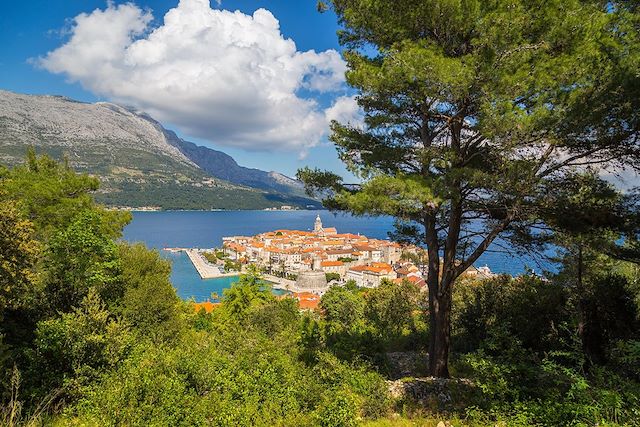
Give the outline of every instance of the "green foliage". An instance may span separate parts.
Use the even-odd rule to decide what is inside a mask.
[[[310,319],[306,321],[303,337],[311,348],[325,347],[339,357],[349,360],[365,355],[379,360],[381,352],[390,351],[415,350],[421,348],[427,328],[425,323],[423,301],[419,291],[413,284],[407,283],[398,286],[386,280],[377,288],[369,289],[365,292],[355,286],[333,286],[323,295],[320,304],[324,314],[320,322],[315,322]]]
[[[354,427],[358,425],[357,418],[358,403],[356,397],[347,391],[339,390],[334,397],[322,406],[316,416],[317,425],[324,427]]]
[[[632,340],[624,341],[622,340],[617,342],[613,348],[611,349],[612,365],[617,367],[621,372],[623,374],[640,382],[640,340]]]
[[[275,298],[254,267],[222,295],[222,305],[210,314],[193,312],[191,304],[180,302],[169,280],[170,264],[143,246],[115,242],[123,223],[93,204],[85,188],[76,194],[62,187],[47,202],[49,206],[75,206],[74,214],[57,216],[57,223],[44,225],[51,212],[44,208],[25,209],[23,202],[38,191],[22,194],[6,183],[26,170],[0,170],[0,304],[0,365],[6,374],[0,395],[0,422],[21,423],[50,421],[58,425],[236,425],[240,426],[303,425],[347,426],[388,417],[392,410],[403,412],[410,406],[394,408],[384,379],[386,352],[423,351],[427,331],[425,296],[412,284],[384,282],[378,288],[361,290],[352,281],[329,289],[321,299],[321,313],[300,313],[295,298]],[[451,390],[437,393],[455,413],[445,415],[463,425],[636,425],[640,417],[638,284],[638,269],[612,260],[590,247],[584,261],[582,293],[576,293],[573,257],[567,256],[562,272],[548,280],[530,276],[496,278],[482,281],[458,280],[453,294],[455,374],[470,379],[469,393],[457,394]],[[586,320],[606,359],[584,371],[585,354],[576,330]],[[67,170],[36,158],[29,176],[35,189]],[[73,189],[76,177],[60,179]],[[19,398],[15,378],[24,378]]]
[[[226,210],[251,209],[261,209],[277,207],[284,205],[296,206],[304,209],[308,204],[317,205],[316,201],[308,198],[247,188],[226,183],[212,187],[204,186],[195,186],[193,182],[175,182],[175,178],[168,179],[152,177],[142,184],[131,180],[121,180],[107,191],[96,194],[96,200],[103,204],[110,206],[125,206],[138,207],[149,206],[158,207],[165,210],[201,210],[222,209]],[[195,178],[196,183],[201,180],[211,178],[203,175]],[[162,170],[166,165],[160,165],[157,170]]]
[[[273,336],[284,333],[296,333],[300,323],[300,314],[298,306],[298,301],[292,298],[285,298],[271,300],[266,304],[254,305],[248,312],[245,320],[240,321],[249,328],[268,336]]]
[[[217,255],[216,257],[215,253],[207,252],[202,252],[202,254],[207,261],[213,264],[216,264],[218,260]]]
[[[333,121],[331,139],[347,168],[360,179],[359,185],[347,184],[335,173],[305,168],[297,172],[310,194],[320,195],[326,208],[362,215],[389,215],[396,218],[396,238],[426,246],[429,254],[428,284],[432,327],[430,369],[432,375],[448,377],[448,364],[451,298],[456,280],[499,238],[516,252],[537,249],[559,232],[602,229],[626,231],[629,241],[637,238],[637,198],[621,196],[597,174],[603,169],[639,166],[640,98],[640,31],[637,8],[627,2],[508,0],[487,1],[413,0],[334,0],[320,3],[320,10],[330,5],[341,26],[339,37],[347,64],[346,80],[358,93],[357,100],[364,113],[364,126]]]
[[[600,332],[602,350],[610,352],[614,362],[607,366],[590,365],[589,373],[583,370],[585,356],[580,338],[576,332],[576,323],[581,319],[578,312],[571,310],[573,299],[569,288],[561,285],[564,276],[560,275],[550,282],[529,276],[517,278],[500,277],[480,282],[471,281],[458,284],[455,299],[458,315],[454,321],[456,348],[468,352],[459,356],[455,364],[456,374],[473,380],[481,395],[466,403],[477,408],[470,414],[470,418],[487,422],[505,418],[516,425],[635,425],[640,408],[640,384],[633,380],[635,369],[625,363],[636,361],[633,341],[623,341],[632,337],[633,321],[625,309],[633,306],[631,298],[619,299],[625,286],[619,277],[603,276],[598,283],[589,284],[589,294],[582,296],[597,314],[590,317],[591,328]],[[592,299],[591,292],[600,296]]]
[[[0,182],[0,198],[4,190],[5,196],[11,199],[20,200],[20,207],[26,217],[33,222],[40,236],[48,236],[56,231],[65,228],[79,213],[93,208],[107,219],[102,223],[109,235],[116,237],[120,235],[122,227],[130,220],[130,214],[121,212],[109,212],[97,209],[90,193],[98,189],[98,180],[85,174],[77,174],[65,163],[59,163],[47,156],[36,156],[34,151],[30,149],[27,155],[26,165],[14,167]]]
[[[249,269],[247,274],[241,275],[238,282],[232,284],[230,288],[224,289],[222,301],[224,303],[221,312],[233,319],[239,319],[251,308],[258,307],[272,301],[274,298],[269,286],[267,286],[256,269]]]
[[[24,218],[19,212],[14,202],[8,201],[0,201],[0,321],[2,321],[5,310],[22,306],[26,303],[25,299],[29,293],[29,288],[35,285],[36,276],[35,267],[40,247],[34,236],[35,231],[32,223]]]
[[[567,325],[569,321],[568,302],[569,295],[566,288],[554,282],[547,281],[534,276],[521,276],[515,279],[508,276],[500,276],[496,278],[480,281],[468,281],[459,283],[454,298],[456,306],[454,324],[454,344],[457,349],[464,351],[477,350],[488,337],[506,334],[517,339],[520,344],[526,348],[535,351],[559,350],[568,338]]]
[[[327,283],[333,280],[337,280],[338,281],[341,279],[340,274],[336,273],[326,273],[325,275]]]
[[[551,356],[540,361],[533,357],[513,358],[487,355],[481,351],[466,355],[456,367],[463,374],[473,379],[481,394],[475,401],[468,403],[477,410],[470,414],[471,419],[483,419],[488,422],[497,418],[508,418],[516,425],[636,425],[640,407],[638,384],[624,379],[611,371],[599,369],[586,378],[583,373],[556,361]]]
[[[416,322],[415,312],[424,313],[419,289],[414,285],[408,282],[397,285],[387,280],[383,280],[380,286],[369,292],[366,296],[365,316],[383,341],[387,341],[413,333],[417,334],[418,326]],[[411,347],[416,348],[420,343],[414,343]]]
[[[224,263],[224,268],[226,272],[242,271],[241,270],[242,266],[239,262],[235,262],[231,260],[225,258]]]
[[[109,304],[122,297],[124,291],[121,274],[122,267],[118,254],[117,245],[105,231],[104,218],[96,212],[90,211],[84,211],[75,216],[66,228],[54,234],[48,244],[45,255],[44,266],[47,272],[45,279],[45,293],[48,309],[52,313],[58,311],[68,312],[86,296],[90,288],[94,286],[105,302]]]
[[[122,315],[138,332],[156,342],[169,341],[178,337],[185,326],[180,309],[180,302],[170,281],[171,266],[167,260],[162,259],[157,251],[147,249],[143,244],[129,245],[120,244],[118,248],[120,261],[122,266],[122,278],[125,290],[123,297],[116,311]]]
[[[215,256],[219,259],[224,259],[228,258],[228,256],[224,251],[220,250],[215,250],[217,251],[214,251]]]
[[[62,387],[65,395],[73,397],[78,394],[78,388],[96,380],[101,373],[114,368],[123,360],[132,345],[133,338],[126,324],[113,318],[95,290],[91,288],[78,307],[71,312],[49,320],[42,321],[38,325],[32,354],[31,379],[42,391],[43,395],[49,390]]]
[[[629,289],[627,280],[624,276],[608,273],[610,274],[597,274],[589,279],[586,289],[580,297],[583,313],[583,320],[586,324],[583,339],[589,347],[590,352],[586,356],[596,358],[592,362],[604,363],[610,358],[609,354],[616,346],[617,342],[638,338],[638,331],[640,331],[640,312],[633,300],[634,296]]]
[[[342,362],[337,358],[329,353],[324,352],[319,354],[318,362],[314,369],[314,373],[322,382],[335,391],[338,395],[350,391],[356,394],[351,396],[339,396],[339,402],[335,402],[341,407],[340,411],[348,413],[350,405],[354,404],[353,400],[349,401],[349,397],[359,399],[360,415],[369,418],[375,418],[383,416],[388,412],[391,402],[388,389],[377,373],[369,369],[368,366],[355,363],[349,364]]]
[[[353,291],[345,287],[333,286],[322,296],[320,306],[325,313],[325,320],[338,326],[352,325],[362,321],[364,317],[365,302],[358,290]]]
[[[151,344],[141,344],[131,356],[115,370],[87,388],[84,399],[68,414],[102,425],[154,425],[158,424],[185,425],[253,426],[282,425],[316,425],[326,419],[341,423],[332,425],[352,425],[360,417],[386,413],[389,403],[384,382],[380,376],[363,367],[348,365],[328,355],[321,356],[322,361],[315,367],[309,367],[300,361],[296,341],[298,312],[293,310],[289,299],[252,307],[245,318],[223,319],[212,315],[215,333],[186,334],[179,345],[160,348]],[[268,310],[270,324],[265,323],[266,316],[256,315],[256,311]],[[273,329],[273,324],[286,326]]]

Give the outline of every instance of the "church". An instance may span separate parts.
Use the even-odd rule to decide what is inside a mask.
[[[314,225],[314,233],[320,236],[328,236],[335,235],[338,233],[337,232],[336,228],[332,227],[324,228],[319,214],[318,214],[315,220]]]

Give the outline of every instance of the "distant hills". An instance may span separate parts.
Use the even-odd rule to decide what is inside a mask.
[[[319,207],[320,203],[305,196],[300,182],[279,173],[241,167],[230,155],[183,140],[145,113],[111,103],[85,103],[58,96],[39,96],[18,94],[0,90],[0,164],[11,165],[22,163],[28,146],[33,146],[40,153],[47,153],[57,159],[66,158],[76,170],[100,177],[102,184],[96,198],[107,205],[134,207],[153,206],[165,209],[261,209],[289,205],[299,207]]]

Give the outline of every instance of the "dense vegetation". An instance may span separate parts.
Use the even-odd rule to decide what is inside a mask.
[[[110,206],[126,206],[137,207],[152,206],[167,210],[205,210],[220,209],[227,210],[260,209],[279,207],[284,205],[293,206],[304,209],[308,206],[319,207],[318,203],[310,199],[306,198],[276,193],[269,193],[253,189],[244,189],[227,185],[210,188],[206,187],[197,187],[190,183],[180,183],[151,181],[143,184],[127,181],[121,181],[117,187],[109,191],[96,194],[96,199],[100,202]]]
[[[573,258],[565,259],[561,273],[546,280],[531,276],[459,281],[454,297],[452,373],[466,381],[442,380],[439,391],[394,398],[384,379],[400,384],[415,384],[411,377],[425,375],[429,315],[424,294],[410,284],[383,283],[378,289],[361,290],[352,284],[332,288],[321,299],[321,313],[300,312],[296,300],[275,298],[252,269],[222,295],[222,305],[209,315],[178,299],[169,281],[170,265],[154,251],[117,241],[129,214],[103,210],[90,196],[98,185],[96,180],[31,152],[25,166],[0,170],[0,425],[319,425],[324,426],[433,424],[445,418],[460,425],[638,425],[640,413],[640,271],[632,264],[616,261],[589,248],[583,259],[583,292],[577,292],[572,276]],[[599,358],[590,360],[582,345],[577,327],[588,322]]]

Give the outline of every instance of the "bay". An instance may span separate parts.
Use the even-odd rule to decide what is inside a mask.
[[[308,210],[310,211],[182,211],[134,212],[132,221],[124,230],[123,238],[130,242],[141,242],[152,248],[160,250],[161,254],[172,262],[172,271],[171,280],[180,298],[201,301],[210,300],[213,292],[221,296],[223,289],[227,288],[237,279],[232,277],[202,280],[185,253],[171,253],[161,250],[166,247],[207,248],[220,247],[224,236],[241,235],[249,236],[278,229],[312,230],[315,217],[320,214],[324,227],[336,227],[339,233],[359,233],[372,238],[383,239],[388,238],[388,232],[393,231],[393,217],[355,217],[347,214]],[[510,255],[503,253],[487,252],[477,261],[476,266],[488,266],[494,273],[521,274],[528,268],[538,271],[543,267],[535,258]]]

